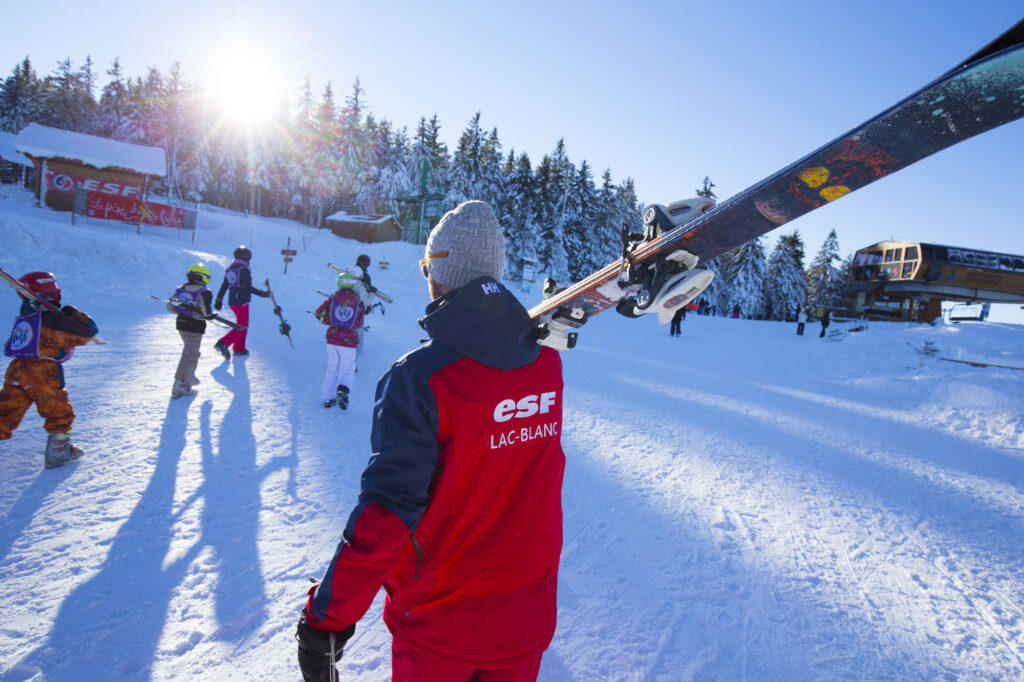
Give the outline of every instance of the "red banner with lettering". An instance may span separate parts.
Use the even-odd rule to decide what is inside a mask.
[[[90,191],[87,196],[87,216],[95,218],[114,220],[136,224],[143,224],[183,229],[185,224],[185,209],[152,202],[147,202],[132,198],[105,194]]]
[[[137,185],[102,180],[47,170],[44,175],[46,189],[51,190],[69,192],[74,192],[77,187],[90,192],[96,192],[109,195],[129,197],[141,195],[141,187]]]

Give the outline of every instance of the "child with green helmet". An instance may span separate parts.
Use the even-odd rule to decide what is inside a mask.
[[[326,334],[328,363],[322,388],[323,405],[326,409],[336,405],[343,410],[347,409],[350,390],[354,382],[357,348],[359,341],[359,331],[362,326],[365,313],[365,306],[359,291],[362,287],[360,279],[350,273],[342,271],[338,276],[336,292],[319,306],[315,312],[316,317],[328,327]]]
[[[177,312],[176,327],[183,342],[183,349],[176,371],[171,395],[173,399],[194,394],[193,386],[200,384],[195,372],[200,356],[201,341],[206,329],[206,320],[211,317],[212,293],[207,287],[211,277],[210,269],[198,262],[187,269],[186,282],[176,289],[170,300],[184,305],[167,304],[168,311]]]

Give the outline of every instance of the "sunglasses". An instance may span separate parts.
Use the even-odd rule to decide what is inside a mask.
[[[432,259],[441,258],[445,258],[449,256],[449,251],[441,251],[434,254],[429,255],[422,259],[419,262],[423,276],[427,279],[429,276],[429,271]]]

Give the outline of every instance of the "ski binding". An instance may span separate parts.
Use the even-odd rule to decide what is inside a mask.
[[[537,344],[550,347],[561,352],[575,347],[578,339],[578,334],[576,330],[586,322],[587,317],[584,309],[580,307],[562,307],[557,309],[549,320],[538,327]]]
[[[699,257],[683,249],[677,249],[653,260],[634,263],[633,254],[637,249],[712,208],[716,203],[710,199],[701,197],[674,202],[667,206],[653,204],[644,212],[644,233],[630,233],[624,226],[622,233],[623,253],[618,285],[625,293],[616,306],[616,311],[627,317],[635,318],[645,314],[657,313],[660,324],[668,323],[678,308],[689,303],[708,287],[713,279],[713,273],[707,270],[696,270]]]

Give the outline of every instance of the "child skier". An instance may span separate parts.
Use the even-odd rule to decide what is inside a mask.
[[[348,408],[349,393],[354,381],[356,357],[359,340],[358,330],[362,327],[365,307],[357,288],[360,279],[347,272],[341,272],[337,280],[337,291],[317,308],[314,315],[329,328],[326,333],[328,361],[322,391],[324,408],[330,408],[337,404],[343,411]]]
[[[81,457],[83,451],[70,442],[70,431],[75,415],[65,387],[63,363],[72,358],[74,347],[84,345],[98,333],[98,327],[89,316],[67,305],[57,311],[25,296],[10,337],[4,347],[5,356],[13,358],[7,368],[0,396],[0,440],[9,440],[31,404],[35,403],[39,415],[45,419],[44,428],[48,435],[44,456],[45,468],[54,468]],[[26,288],[54,306],[59,306],[61,293],[53,274],[46,272],[30,272],[18,279]]]
[[[253,253],[246,246],[239,246],[233,253],[235,259],[225,272],[224,278],[217,294],[214,306],[217,311],[222,310],[224,291],[229,290],[228,303],[236,317],[236,321],[247,328],[240,330],[232,329],[213,346],[228,360],[232,356],[228,346],[233,346],[234,356],[249,356],[246,346],[247,329],[249,323],[249,304],[252,294],[265,298],[269,297],[270,293],[253,287],[249,265]]]
[[[183,342],[183,349],[177,368],[171,395],[173,399],[194,394],[193,386],[200,384],[194,373],[201,355],[200,349],[202,338],[206,328],[206,321],[211,315],[212,294],[207,287],[211,277],[209,269],[199,262],[187,269],[186,282],[177,288],[171,299],[184,304],[191,304],[195,309],[169,303],[167,309],[177,313],[176,327]]]

